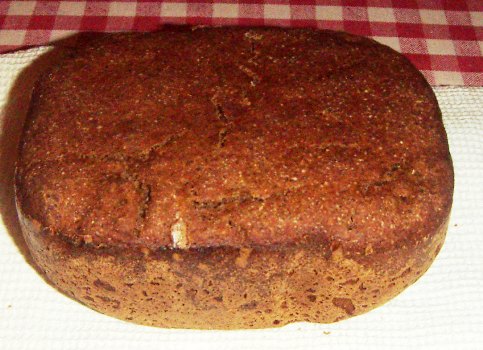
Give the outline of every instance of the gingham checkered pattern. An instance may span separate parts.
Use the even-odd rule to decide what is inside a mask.
[[[282,0],[260,1],[236,1],[232,0],[216,1],[87,1],[0,1],[0,53],[28,46],[43,45],[78,32],[87,31],[111,32],[118,31],[152,31],[167,23],[183,24],[304,26],[342,30],[371,37],[405,54],[423,73],[432,85],[454,85],[483,86],[483,64],[482,60],[483,32],[483,0],[454,1],[434,0],[409,1],[385,0],[362,0],[296,1]]]

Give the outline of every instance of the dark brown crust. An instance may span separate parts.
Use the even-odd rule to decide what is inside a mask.
[[[97,310],[136,322],[171,327],[221,328],[264,327],[300,320],[330,322],[366,311],[398,293],[426,270],[442,244],[452,202],[453,172],[446,136],[435,96],[424,78],[402,55],[371,40],[343,33],[302,29],[256,28],[169,28],[151,34],[115,34],[89,40],[78,47],[38,82],[22,142],[16,180],[17,200],[25,234],[37,262],[57,286]]]

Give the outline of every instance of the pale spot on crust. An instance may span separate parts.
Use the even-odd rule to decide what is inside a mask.
[[[369,255],[373,253],[374,251],[372,245],[373,244],[368,244],[366,248],[365,249],[365,255]]]
[[[240,251],[239,256],[236,258],[235,263],[237,266],[243,268],[247,266],[248,260],[249,257],[252,251],[252,249],[248,248],[241,248]]]
[[[188,247],[187,237],[186,232],[186,225],[183,220],[180,216],[178,212],[176,215],[177,221],[171,228],[171,234],[174,248],[179,248],[183,249]]]
[[[250,40],[261,41],[259,40],[263,39],[263,35],[254,31],[248,31],[244,34],[245,38],[246,38]]]
[[[209,271],[209,267],[208,265],[203,263],[199,263],[198,266],[198,268],[204,271]]]
[[[142,246],[141,251],[144,255],[144,256],[148,256],[150,254],[150,250],[148,248],[144,247],[143,248]]]

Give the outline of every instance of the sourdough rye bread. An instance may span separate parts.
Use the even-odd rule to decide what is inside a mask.
[[[408,60],[391,49],[366,38],[325,30],[260,28],[203,28],[167,27],[153,34],[126,33],[93,37],[68,50],[63,59],[41,78],[35,88],[21,144],[16,176],[16,198],[22,228],[33,257],[51,282],[61,291],[100,312],[137,323],[165,327],[220,329],[274,327],[297,321],[332,322],[361,314],[391,299],[416,280],[427,270],[443,244],[452,201],[453,170],[438,103],[429,85]]]

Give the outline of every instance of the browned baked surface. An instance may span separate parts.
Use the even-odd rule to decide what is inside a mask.
[[[56,286],[96,309],[132,321],[163,326],[213,328],[263,327],[299,320],[329,322],[366,311],[395,295],[427,269],[442,243],[452,201],[453,173],[446,137],[436,99],[421,74],[403,56],[371,40],[331,31],[227,28],[168,28],[153,34],[117,34],[91,40],[73,51],[37,83],[23,139],[17,171],[17,200],[26,238],[39,265]]]

